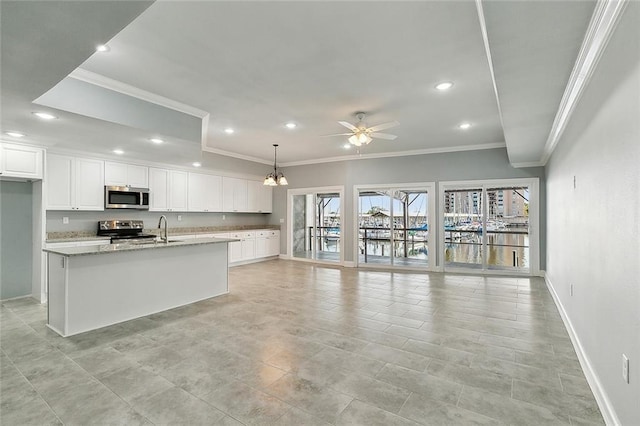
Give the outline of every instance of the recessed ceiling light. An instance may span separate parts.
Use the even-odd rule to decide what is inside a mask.
[[[201,163],[199,162],[195,162],[191,164],[193,165],[191,166],[196,167],[201,167]]]
[[[465,123],[461,123],[458,127],[463,130],[469,129],[471,126],[471,124],[466,122]]]
[[[224,128],[224,132],[228,134],[233,134],[235,132],[234,129],[230,128],[226,128],[225,130]]]
[[[52,120],[57,118],[57,117],[51,114],[43,112],[34,112],[31,114],[33,114],[42,119],[47,120]]]
[[[453,88],[454,83],[449,81],[445,81],[447,82],[442,82],[436,85],[435,87],[437,90],[444,91],[450,89],[452,86]]]
[[[117,154],[118,155],[123,155],[124,153],[124,151],[120,149],[116,149],[112,151],[114,152],[113,153]]]
[[[96,46],[96,51],[99,52],[106,52],[110,50],[110,48],[108,45],[104,44],[101,44]]]
[[[160,144],[164,143],[164,140],[163,140],[159,138],[152,138],[149,140],[155,144]]]
[[[285,126],[289,129],[293,129],[297,127],[297,124],[292,122],[288,122],[290,123],[286,123]]]
[[[25,136],[25,134],[18,132],[10,131],[4,132],[9,136],[15,137],[17,138],[21,138]]]

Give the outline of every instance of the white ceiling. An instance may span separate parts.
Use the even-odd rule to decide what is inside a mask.
[[[375,140],[361,152],[363,157],[507,146],[511,163],[538,163],[595,5],[594,1],[512,2],[483,2],[494,76],[489,65],[475,1],[364,2],[360,1],[312,2],[172,2],[73,2],[55,1],[41,2],[2,1],[2,129],[27,132],[25,140],[64,149],[84,150],[107,155],[116,147],[126,151],[124,158],[184,165],[213,155],[201,153],[201,142],[210,151],[271,163],[274,143],[279,143],[279,163],[302,164],[358,155],[343,148],[345,137],[321,137],[345,131],[336,121],[355,121],[354,112],[365,111],[370,125],[397,120],[401,125],[385,132],[399,135],[395,141]],[[45,124],[31,115],[32,110],[52,110],[60,119]],[[445,79],[456,83],[450,91],[440,92],[433,87]],[[92,53],[96,44],[108,41],[109,53]],[[147,100],[181,110],[173,116]],[[203,116],[206,127],[201,141],[200,128],[189,128]],[[168,141],[162,145],[151,145],[147,139],[159,136]],[[473,125],[465,132],[456,127],[465,120]],[[299,124],[293,131],[283,127],[289,120]],[[84,84],[66,75],[78,68],[73,75],[85,78]],[[228,126],[237,130],[232,136],[223,132]],[[185,119],[184,114],[196,116],[198,120]]]

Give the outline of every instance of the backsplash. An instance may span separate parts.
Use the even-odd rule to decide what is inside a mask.
[[[97,222],[102,220],[131,219],[144,221],[145,231],[157,228],[159,219],[163,212],[112,210],[108,211],[47,211],[46,218],[46,233],[78,233],[86,235],[95,235],[97,231]],[[255,226],[265,228],[269,221],[270,214],[238,213],[200,213],[186,212],[182,213],[166,212],[164,214],[168,220],[169,229],[200,228],[215,228],[220,231],[229,228],[240,229],[245,226]],[[63,217],[69,218],[69,224],[63,224]],[[182,220],[178,222],[178,215]]]

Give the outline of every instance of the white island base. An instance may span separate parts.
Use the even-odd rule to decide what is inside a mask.
[[[49,279],[48,326],[62,336],[69,336],[122,322],[228,293],[227,239],[217,243],[150,247],[142,249],[115,249],[105,245],[103,250],[97,249],[92,253],[57,250],[47,250],[49,258],[48,267]]]

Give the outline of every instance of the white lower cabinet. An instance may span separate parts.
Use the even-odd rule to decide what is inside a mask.
[[[280,231],[276,230],[260,230],[256,232],[256,258],[275,256],[279,255],[280,247],[280,240],[279,235]]]

